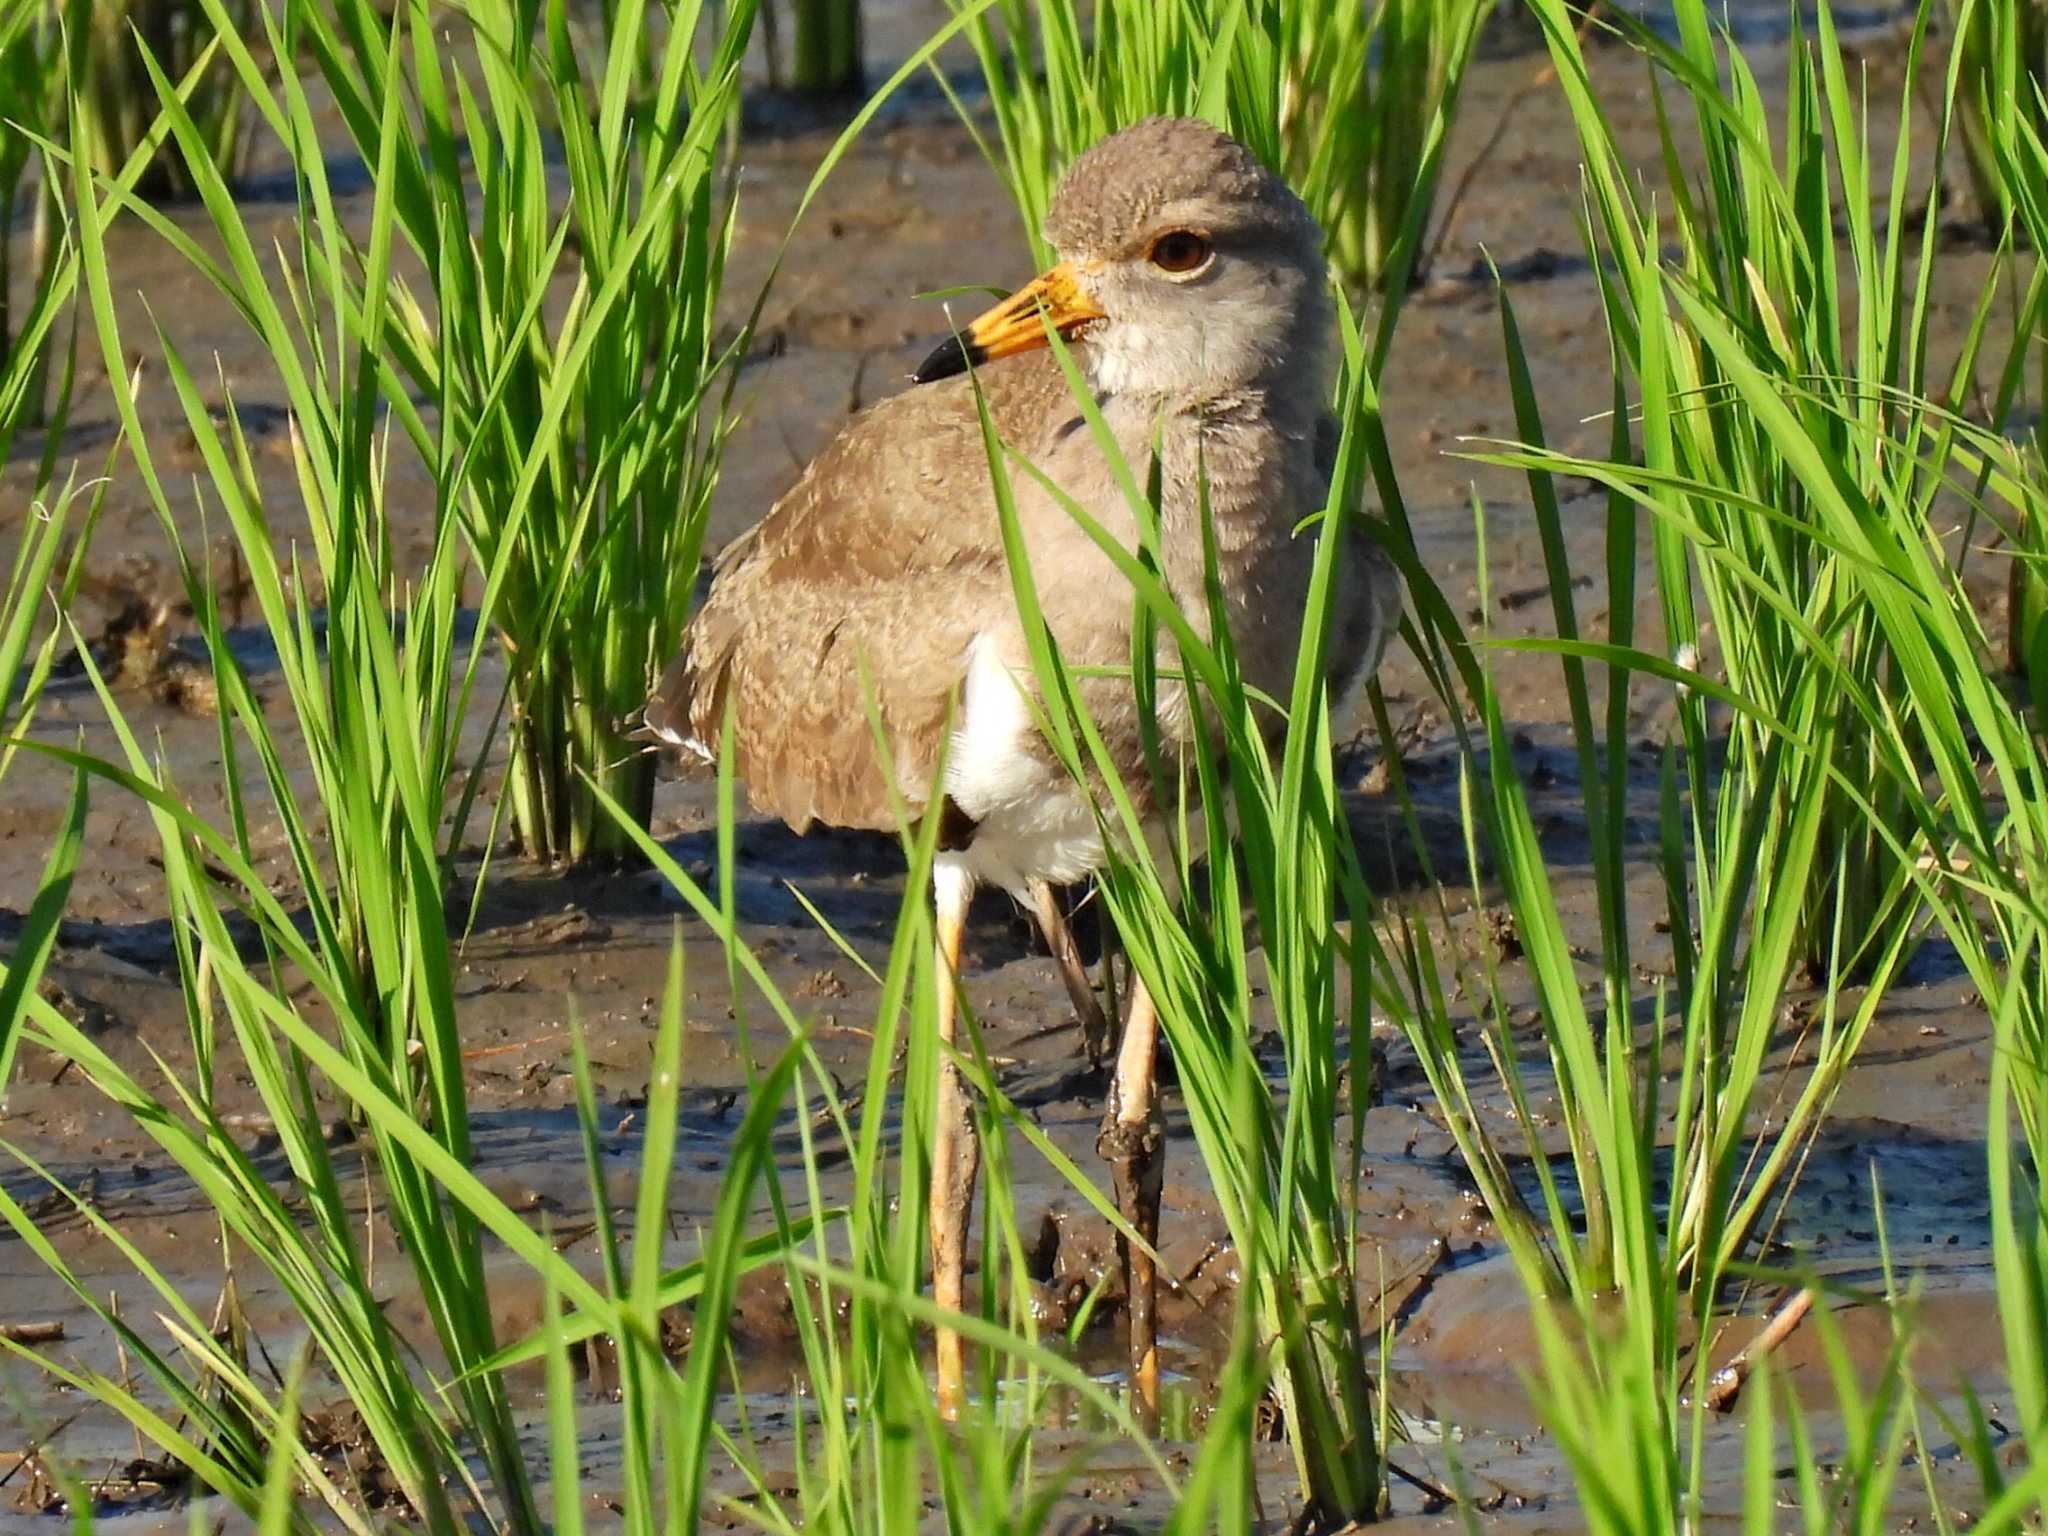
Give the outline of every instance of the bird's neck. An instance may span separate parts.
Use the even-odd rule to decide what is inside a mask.
[[[1285,516],[1285,507],[1311,488],[1318,474],[1315,452],[1318,423],[1328,409],[1322,394],[1307,391],[1290,380],[1192,393],[1110,396],[1103,401],[1129,464],[1143,485],[1157,454],[1165,522],[1191,534],[1197,550],[1203,506],[1218,529]]]
[[[1270,356],[1238,360],[1249,365],[1227,370],[1209,370],[1193,358],[1155,354],[1147,345],[1132,337],[1105,338],[1085,349],[1082,360],[1090,383],[1099,400],[1118,400],[1126,414],[1156,421],[1164,419],[1211,420],[1259,412],[1285,424],[1312,423],[1327,409],[1336,374],[1328,340],[1318,331],[1306,328]]]

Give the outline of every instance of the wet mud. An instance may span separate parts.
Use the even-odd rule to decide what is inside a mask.
[[[1610,371],[1594,275],[1577,253],[1578,150],[1561,99],[1537,85],[1544,58],[1508,26],[1492,39],[1467,91],[1446,185],[1470,178],[1406,315],[1381,393],[1409,513],[1446,594],[1496,635],[1545,633],[1550,617],[1526,484],[1464,455],[1512,431],[1493,265],[1513,302],[1554,447],[1604,452]],[[630,1170],[671,935],[680,933],[688,965],[683,1113],[670,1216],[674,1233],[697,1230],[710,1214],[748,1077],[719,947],[651,873],[583,879],[540,875],[499,859],[456,964],[481,1176],[593,1266],[592,1203],[572,1101],[570,1009],[588,1035],[608,1164]],[[763,513],[850,412],[896,388],[945,321],[927,289],[1022,281],[1030,258],[1014,214],[969,137],[927,90],[890,109],[837,172],[790,247],[741,387],[747,416],[728,453],[710,546]],[[1537,1350],[1518,1284],[1404,1044],[1378,1035],[1381,1098],[1365,1120],[1358,1270],[1392,1329],[1389,1388],[1408,1437],[1393,1449],[1395,1531],[1452,1529],[1431,1490],[1450,1488],[1452,1452],[1491,1529],[1534,1533],[1578,1530],[1569,1477],[1522,1387]],[[1886,1002],[1775,1240],[1843,1286],[1884,1289],[1875,1187],[1899,1284],[1917,1289],[1917,1372],[1932,1389],[2002,1396],[1982,1146],[1989,1026],[1964,977],[1931,945]],[[876,987],[810,921],[794,886],[871,962],[884,953],[905,889],[893,841],[746,822],[734,872],[744,934],[849,1089],[865,1076]],[[298,1326],[246,1256],[223,1255],[203,1197],[65,1062],[28,1048],[0,1113],[0,1135],[74,1190],[205,1306],[232,1257],[249,1317],[281,1360]],[[192,1065],[151,822],[136,803],[100,791],[46,995],[142,1078]],[[205,815],[225,815],[208,681],[166,539],[138,484],[118,465],[77,616],[122,700]],[[1094,1147],[1101,1104],[1058,973],[1022,914],[993,894],[973,910],[964,977],[1004,1091],[1106,1188]],[[156,321],[211,372],[211,399],[241,416],[281,541],[300,536],[280,394],[263,357],[210,290],[159,242],[132,228],[120,232],[115,287],[130,336]],[[1234,1304],[1235,1259],[1183,1114],[1169,1089],[1162,1324],[1169,1384],[1199,1414],[1223,1355]],[[109,1483],[115,1530],[184,1526],[119,1426],[28,1369],[0,1361],[0,1528],[46,1529],[31,1467],[8,1468],[61,1423],[56,1450]],[[1567,919],[1584,936],[1598,931],[1564,697],[1552,663],[1501,653],[1496,668]],[[1059,1175],[1015,1147],[1018,1210],[1051,1321],[1105,1280],[1111,1296],[1087,1345],[1106,1374],[1121,1357],[1111,1233]],[[1460,886],[1456,756],[1448,724],[1413,659],[1397,646],[1382,675],[1400,754],[1440,871]],[[743,301],[766,272],[830,129],[771,119],[748,137],[731,295]],[[1367,738],[1344,756],[1355,829],[1388,904],[1408,904],[1469,950],[1498,942],[1483,893],[1436,917],[1384,789],[1384,744]],[[0,949],[17,933],[70,788],[65,776],[24,755],[0,794]],[[0,1326],[61,1328],[60,1355],[111,1372],[119,1363],[91,1316],[12,1236],[0,1237]],[[90,1286],[146,1316],[151,1298],[74,1208],[9,1157],[0,1177]],[[780,1282],[749,1284],[736,1323],[770,1453],[796,1355]],[[1155,1527],[1167,1506],[1140,1458],[1111,1449],[1072,1490],[1073,1530]],[[660,787],[654,832],[685,867],[708,875],[717,856],[710,786],[677,778]],[[1655,113],[1639,62],[1615,49],[1596,54],[1597,86],[1644,163],[1656,153]],[[116,750],[91,691],[74,665],[62,672],[36,726],[40,739]],[[1605,624],[1602,506],[1585,487],[1561,486],[1590,624]],[[113,435],[106,377],[89,361],[62,454],[97,475]],[[1937,345],[1954,346],[1991,258],[1962,242],[1945,260]],[[1819,1343],[1803,1330],[1778,1355],[1823,1440],[1834,1430]],[[42,443],[29,434],[0,472],[0,561],[19,536]],[[226,1074],[222,1102],[259,1167],[290,1179],[249,1083]],[[209,568],[231,622],[243,624],[233,562],[185,491],[180,533]],[[161,376],[141,403],[155,449],[175,475],[199,466]],[[1639,690],[1635,791],[1653,815],[1657,750],[1670,726],[1669,698]],[[1892,1341],[1884,1309],[1848,1304],[1833,1314],[1855,1361],[1873,1371]],[[394,457],[390,503],[422,510],[397,528],[400,562],[425,554],[428,487]],[[1877,23],[1857,36],[1874,101],[1896,92],[1900,39]],[[900,58],[929,21],[916,5],[884,10],[870,50]],[[500,1324],[531,1326],[542,1302],[501,1254]],[[400,1261],[384,1253],[391,1314],[413,1338],[429,1333]],[[1086,1442],[1092,1428],[1057,1403],[1041,1434],[1048,1458]],[[1289,1468],[1278,1445],[1264,1447],[1269,1528],[1285,1525]],[[1966,1508],[1974,1477],[1951,1446],[1931,1445],[1945,1497]],[[1480,610],[1470,496],[1485,507],[1493,604]],[[591,1488],[605,1485],[601,1370],[591,1384]],[[288,229],[289,200],[251,198],[258,244]],[[1742,1447],[1732,1423],[1707,1452],[1737,1482]],[[257,818],[258,863],[285,869],[277,825]],[[254,629],[241,629],[259,687],[282,703]],[[1751,59],[1767,91],[1783,77],[1782,53],[1764,45]],[[1988,558],[1974,568],[1988,612],[2004,571]],[[794,1123],[777,1142],[785,1177],[800,1164]],[[1900,1520],[1924,1506],[1925,1490],[1902,1478]],[[1802,1049],[1791,997],[1781,1057]],[[780,1039],[764,1013],[750,1020],[762,1051]],[[1654,643],[1656,612],[1644,600],[1637,631]]]

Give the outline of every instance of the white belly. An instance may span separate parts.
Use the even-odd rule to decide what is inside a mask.
[[[1103,861],[1102,831],[1087,798],[1062,770],[1034,749],[1039,730],[1029,703],[988,635],[974,641],[962,694],[960,718],[949,745],[944,781],[945,793],[978,825],[970,845],[957,858],[977,882],[993,883],[1024,899],[1032,882],[1076,883],[1097,869]]]

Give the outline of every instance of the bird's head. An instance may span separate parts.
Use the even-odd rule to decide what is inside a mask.
[[[1054,194],[1044,231],[1061,259],[1058,264],[940,345],[914,375],[920,383],[957,374],[967,367],[1046,344],[1047,322],[1069,341],[1084,341],[1080,357],[1096,387],[1112,392],[1194,399],[1283,381],[1324,392],[1330,363],[1330,312],[1321,231],[1293,190],[1232,137],[1199,120],[1154,117],[1103,140],[1076,160]]]

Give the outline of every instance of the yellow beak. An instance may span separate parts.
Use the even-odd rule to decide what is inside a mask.
[[[1082,328],[1106,316],[1083,287],[1075,264],[1062,262],[976,318],[963,331],[938,345],[913,374],[913,382],[926,383],[956,375],[973,366],[1047,344],[1046,321],[1065,339],[1072,340]]]

